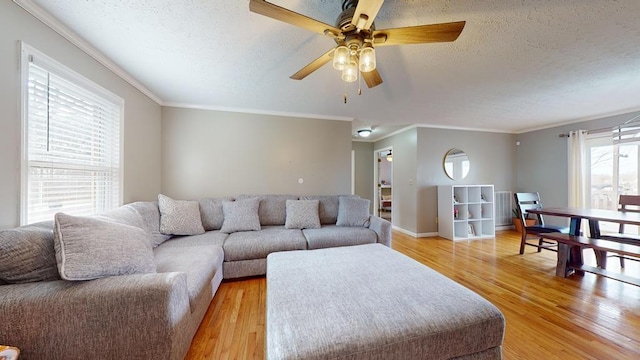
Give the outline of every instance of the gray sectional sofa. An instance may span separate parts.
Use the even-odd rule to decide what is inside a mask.
[[[83,218],[58,214],[53,221],[0,231],[0,342],[21,348],[21,359],[183,359],[211,301],[223,279],[262,275],[266,273],[266,256],[273,252],[376,243],[391,246],[391,223],[380,218],[368,215],[368,201],[351,197],[327,196],[301,197],[285,195],[243,196],[235,198],[201,199],[197,202],[182,202],[160,197],[159,202],[135,202],[95,217]],[[317,217],[307,216],[315,204]],[[361,213],[366,201],[366,217]]]

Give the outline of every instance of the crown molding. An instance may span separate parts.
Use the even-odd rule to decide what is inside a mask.
[[[417,124],[417,127],[424,128],[429,128],[449,130],[457,130],[468,131],[485,132],[496,133],[515,134],[515,132],[513,131],[497,129],[491,129],[479,128],[469,127],[447,126],[443,125],[421,124]]]
[[[164,107],[172,107],[189,109],[221,111],[227,112],[266,115],[302,118],[341,121],[353,121],[354,117],[347,117],[304,113],[299,113],[265,110],[244,108],[228,107],[208,105],[204,105],[181,103],[168,102],[163,104]]]
[[[121,68],[92,45],[61,22],[30,0],[13,0],[14,3],[22,8],[37,19],[101,64],[135,88],[141,92],[159,105],[163,105],[163,101],[154,93],[133,77]]]
[[[640,112],[640,107],[635,107],[637,108],[633,108],[595,115],[571,120],[559,123],[556,123],[545,126],[537,127],[519,131],[515,134],[521,134],[541,130],[559,127],[587,121],[597,120],[604,119],[610,117],[624,115],[628,114],[631,115],[637,112]]]

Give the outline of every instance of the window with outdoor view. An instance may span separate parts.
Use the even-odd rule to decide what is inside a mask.
[[[613,139],[610,133],[592,135],[588,140],[588,155],[590,159],[590,170],[589,183],[591,199],[591,208],[614,210],[618,209],[618,200],[620,195],[637,195],[639,180],[639,152],[640,138],[633,138],[623,141]],[[618,224],[601,223],[602,230],[608,232],[618,232]],[[628,226],[627,232],[637,232],[637,227]]]
[[[74,215],[89,215],[117,207],[121,204],[121,127],[123,107],[123,100],[23,43],[22,53],[23,75],[23,122],[21,223],[26,224],[52,219],[55,213],[62,212]]]

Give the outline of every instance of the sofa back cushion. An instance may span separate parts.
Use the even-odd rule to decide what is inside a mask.
[[[338,216],[339,201],[340,195],[324,195],[322,196],[301,196],[300,199],[303,200],[319,200],[319,213],[320,221],[322,225],[336,224]],[[344,195],[342,196],[354,198],[360,198],[356,195]]]
[[[151,236],[151,243],[154,248],[161,244],[173,236],[169,234],[162,234],[160,231],[160,212],[157,202],[152,202],[142,201],[140,202],[136,202],[125,205],[134,209],[141,215],[144,228]]]
[[[0,283],[10,284],[15,283],[23,283],[54,280],[60,280],[57,268],[54,247],[53,220],[0,231]]]
[[[298,200],[298,196],[292,195],[241,195],[236,199],[239,200],[250,198],[256,198],[260,199],[259,214],[260,224],[263,226],[284,225],[286,220],[286,200]]]
[[[203,226],[206,231],[219,230],[222,226],[224,220],[223,205],[222,207],[223,202],[227,202],[235,200],[231,197],[225,197],[221,198],[204,198],[198,200],[199,204],[201,217]]]

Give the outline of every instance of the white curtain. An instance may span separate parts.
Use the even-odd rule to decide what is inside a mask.
[[[585,208],[589,207],[587,201],[588,197],[587,180],[588,172],[587,163],[586,131],[582,130],[569,132],[568,147],[568,207]]]

